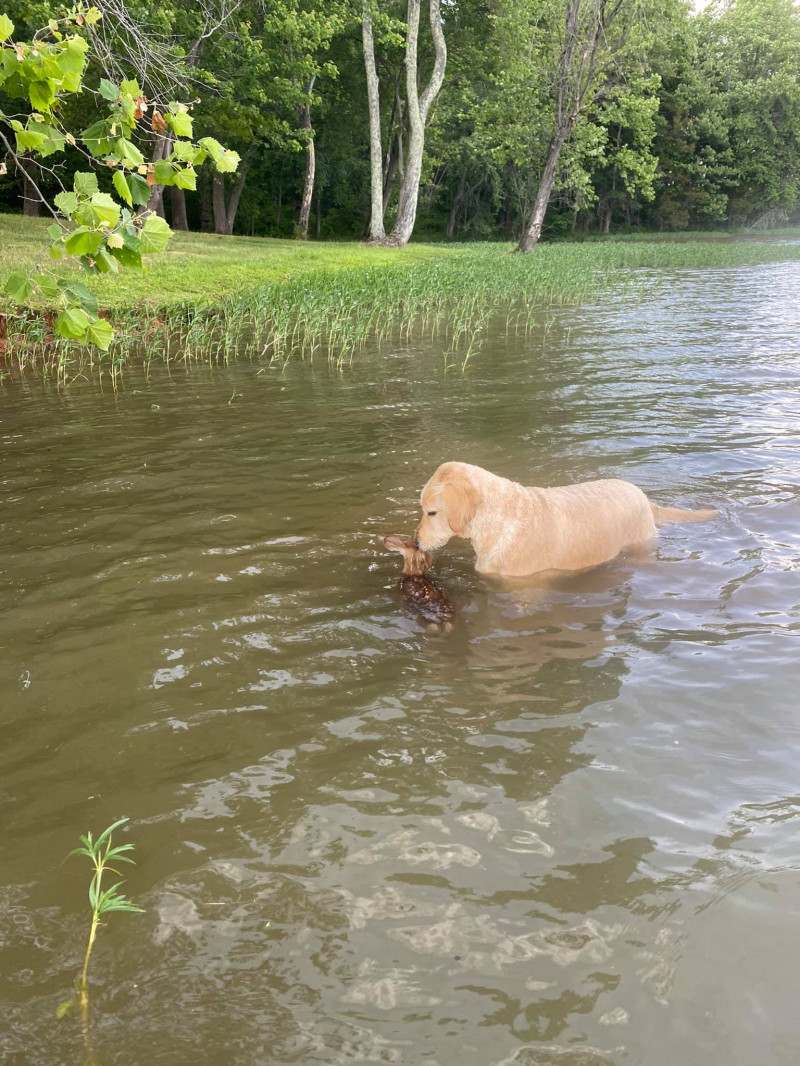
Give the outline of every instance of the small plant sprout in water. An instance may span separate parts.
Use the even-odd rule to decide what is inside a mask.
[[[94,868],[89,886],[88,895],[92,918],[81,976],[77,983],[77,997],[60,1005],[58,1012],[59,1017],[63,1016],[77,1000],[85,1023],[88,1010],[88,974],[91,956],[98,928],[105,916],[113,912],[144,913],[143,909],[127,899],[120,889],[123,882],[119,881],[103,889],[103,878],[106,873],[120,874],[111,864],[135,862],[128,853],[134,849],[134,844],[113,845],[112,833],[127,822],[129,818],[123,817],[109,826],[94,840],[90,831],[79,838],[82,846],[71,851],[68,856],[87,856]]]

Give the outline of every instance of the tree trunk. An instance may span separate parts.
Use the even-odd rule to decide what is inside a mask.
[[[369,243],[382,243],[386,238],[383,221],[383,176],[380,116],[379,82],[375,62],[373,29],[368,5],[368,0],[364,0],[362,11],[362,37],[367,86],[369,122],[371,193],[370,219],[367,238]]]
[[[308,142],[306,149],[306,161],[304,185],[297,231],[297,238],[303,240],[307,239],[313,197],[316,165],[314,139]]]
[[[212,226],[211,178],[208,167],[203,167],[200,177],[200,228],[201,232],[212,232]]]
[[[388,207],[390,201],[396,175],[402,159],[402,131],[398,131],[396,138],[392,141],[392,147],[386,172],[383,189],[383,218]]]
[[[420,11],[420,0],[408,0],[408,25],[405,62],[406,76],[407,111],[409,126],[409,137],[405,171],[399,195],[398,211],[394,226],[385,243],[393,246],[402,247],[406,245],[413,231],[416,218],[424,146],[425,128],[430,107],[440,90],[444,79],[447,55],[440,10],[441,0],[429,0],[430,10],[430,22],[435,54],[433,71],[429,82],[420,97],[418,90],[418,46]]]
[[[605,235],[609,235],[610,231],[612,216],[612,209],[611,204],[607,199],[601,202],[598,213],[598,219],[600,232]]]
[[[453,198],[451,209],[446,229],[446,239],[451,240],[454,235],[458,209],[463,198],[465,186],[467,170],[466,166],[462,166],[458,189]]]
[[[164,159],[170,155],[173,137],[171,133],[163,133],[158,136],[152,155],[152,164]],[[156,183],[152,188],[151,194],[147,206],[147,210],[152,211],[164,218],[164,208],[163,204],[164,186]]]
[[[225,192],[225,176],[214,169],[212,176],[212,198],[214,222],[214,233],[221,235],[227,235],[231,232],[228,228]]]
[[[404,172],[403,149],[403,108],[399,90],[399,76],[395,79],[394,92],[394,97],[389,125],[389,132],[390,142],[386,155],[383,191],[383,214],[384,220],[391,198],[395,179],[398,173],[402,182]],[[397,120],[397,133],[392,136],[395,125]]]
[[[566,129],[558,131],[551,141],[545,166],[542,172],[535,202],[528,224],[519,242],[518,251],[527,252],[533,249],[540,239],[546,213],[556,176],[560,154],[566,139]]]
[[[170,186],[170,194],[172,213],[171,225],[173,230],[182,231],[188,231],[189,227],[187,218],[185,196],[184,190],[175,186]]]
[[[306,160],[304,184],[296,235],[297,239],[307,240],[309,222],[313,196],[316,164],[314,140],[311,121],[310,102],[301,107],[301,115],[303,127],[308,133],[309,137],[306,147]],[[313,91],[315,76],[311,76],[307,91],[309,99]]]
[[[241,161],[226,207],[225,182],[225,175],[216,171],[213,172],[213,198],[214,232],[220,235],[232,235],[239,202],[244,185],[249,164],[249,157],[252,153],[252,148]]]
[[[41,202],[34,184],[26,171],[22,171],[22,178],[23,185],[22,190],[22,201],[23,215],[27,217],[39,217]],[[31,166],[31,161],[26,159],[24,166]]]
[[[240,200],[246,178],[247,171],[249,167],[249,152],[240,163],[234,184],[230,195],[226,214],[227,230],[227,234],[232,234]]]

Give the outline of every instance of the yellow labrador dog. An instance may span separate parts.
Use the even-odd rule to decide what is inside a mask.
[[[717,510],[689,511],[655,505],[636,485],[617,479],[597,480],[564,487],[550,488],[526,487],[464,462],[447,462],[441,465],[423,488],[421,498],[423,517],[415,536],[420,549],[430,552],[443,546],[454,535],[470,539],[475,549],[477,572],[514,577],[550,570],[574,571],[592,567],[613,559],[626,547],[648,541],[656,535],[658,523],[681,521],[704,521],[717,515]]]

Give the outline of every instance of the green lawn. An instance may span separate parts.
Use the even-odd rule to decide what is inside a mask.
[[[147,271],[122,271],[117,275],[90,275],[73,262],[44,260],[59,273],[76,275],[98,294],[102,307],[114,312],[143,312],[196,305],[215,306],[268,296],[276,285],[300,298],[299,289],[327,287],[333,273],[341,270],[356,304],[364,298],[364,286],[376,286],[375,267],[392,266],[396,299],[403,301],[413,277],[424,298],[433,273],[446,272],[453,292],[475,290],[474,271],[492,274],[501,290],[520,277],[519,292],[530,291],[530,281],[542,299],[558,292],[571,297],[596,287],[597,277],[638,268],[665,269],[687,267],[713,268],[800,258],[799,230],[795,228],[764,235],[728,236],[711,233],[641,234],[576,241],[544,242],[532,256],[507,256],[511,244],[411,244],[402,250],[369,247],[359,242],[311,242],[176,232],[166,253],[146,257]],[[10,271],[30,268],[45,243],[48,221],[0,213],[0,291]],[[9,309],[10,301],[0,292],[0,309]]]
[[[286,280],[295,275],[363,266],[418,262],[463,253],[465,246],[411,244],[403,250],[373,248],[354,242],[317,243],[263,238],[232,237],[193,233],[176,233],[165,253],[147,257],[147,271],[121,271],[119,275],[88,275],[77,265],[44,260],[61,274],[80,274],[83,281],[98,293],[103,306],[110,309],[198,300],[211,301]],[[26,269],[35,259],[45,241],[48,219],[27,219],[17,215],[0,214],[0,288],[13,270]],[[0,302],[7,302],[0,293]]]

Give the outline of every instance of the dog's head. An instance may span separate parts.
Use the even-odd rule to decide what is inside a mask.
[[[404,538],[397,535],[389,535],[384,538],[383,544],[389,550],[402,554],[404,562],[403,575],[422,576],[433,564],[433,558],[429,551],[419,548],[412,538]]]
[[[464,469],[463,464],[445,463],[440,466],[422,490],[421,501],[423,516],[416,532],[416,543],[424,550],[434,550],[446,544],[453,535],[465,535],[470,522],[474,518],[481,499],[479,490],[469,476],[469,468]]]

